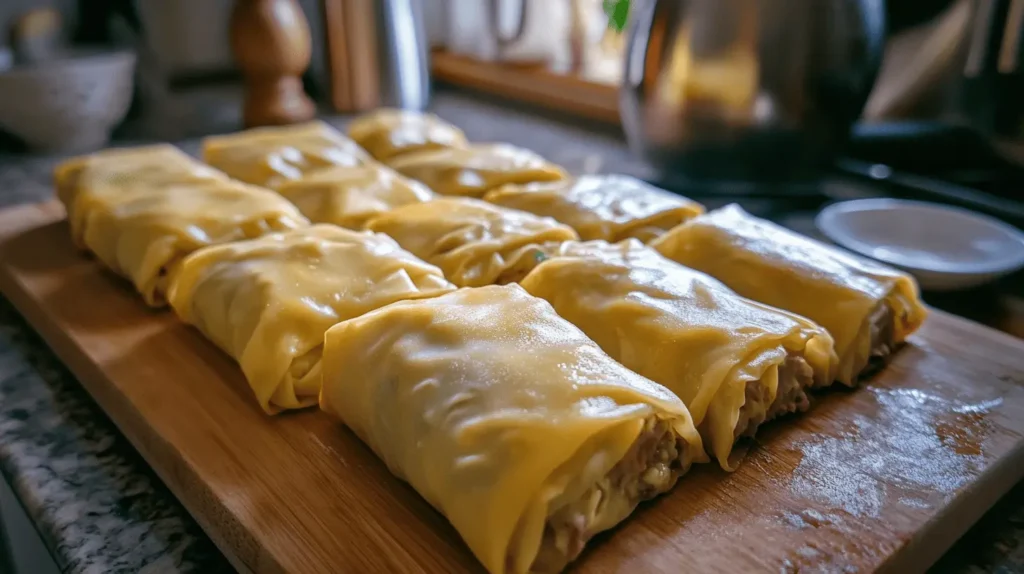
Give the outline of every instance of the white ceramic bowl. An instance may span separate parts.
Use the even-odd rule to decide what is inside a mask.
[[[886,199],[866,199],[836,203],[825,208],[816,218],[816,225],[824,235],[839,245],[858,253],[902,269],[914,275],[924,289],[946,291],[975,287],[1024,267],[1024,233],[996,219],[960,208],[917,201]]]
[[[132,52],[119,51],[72,54],[36,65],[17,66],[0,73],[0,127],[25,141],[36,152],[63,152],[84,151],[101,147],[107,142],[112,128],[125,117],[131,102],[136,58]]]

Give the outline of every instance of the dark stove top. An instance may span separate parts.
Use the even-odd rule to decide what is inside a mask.
[[[776,222],[803,234],[822,239],[814,224],[814,219],[821,208],[834,201],[879,196],[868,187],[856,182],[829,178],[815,184],[759,185],[741,184],[709,185],[680,180],[662,180],[651,183],[699,202],[711,210],[736,202],[753,215]]]
[[[884,165],[842,159],[833,170],[816,182],[764,183],[736,182],[701,182],[670,175],[650,182],[660,187],[700,202],[710,210],[732,203],[738,203],[754,215],[771,220],[806,235],[823,238],[814,225],[814,218],[822,208],[832,202],[866,198],[888,197],[922,200],[961,206],[996,217],[1024,230],[1024,186],[1014,193],[1004,194],[966,186],[960,181],[952,181],[906,173],[896,172]],[[976,178],[990,182],[998,179],[998,173],[985,175],[973,174]]]

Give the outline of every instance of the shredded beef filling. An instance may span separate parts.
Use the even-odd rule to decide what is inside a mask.
[[[746,386],[746,399],[740,411],[734,434],[736,438],[754,436],[758,427],[763,423],[785,414],[805,411],[809,406],[809,398],[804,390],[813,384],[813,370],[803,357],[789,355],[778,368],[778,387],[774,401],[768,404],[768,388],[759,380],[749,382]]]
[[[680,474],[685,471],[680,464],[680,454],[687,446],[673,431],[668,422],[653,418],[648,420],[646,426],[625,456],[600,480],[592,486],[576,501],[554,510],[548,517],[540,550],[531,568],[531,572],[542,573],[560,571],[581,553],[588,540],[597,533],[610,528],[627,517],[640,502],[650,499],[671,489]]]
[[[766,422],[786,414],[806,411],[809,407],[809,398],[805,390],[813,385],[814,372],[812,368],[803,357],[789,355],[779,368],[779,382],[775,399],[769,407],[766,417]]]

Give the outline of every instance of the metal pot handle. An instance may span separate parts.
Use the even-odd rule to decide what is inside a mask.
[[[649,0],[633,3],[626,32],[626,41],[624,53],[623,73],[619,93],[619,108],[622,126],[630,142],[640,141],[642,132],[641,121],[641,102],[645,96],[647,68],[655,16],[658,10],[659,0]]]
[[[509,36],[504,36],[501,32],[499,13],[501,0],[490,0],[490,13],[491,21],[490,23],[491,31],[499,47],[504,48],[520,40],[524,34],[527,20],[528,4],[528,0],[519,0],[519,18],[514,32]]]
[[[651,0],[644,2],[636,2],[632,9],[636,10],[627,29],[626,46],[622,84],[623,88],[627,90],[642,90],[647,68],[648,51],[652,29],[659,2],[658,0]]]
[[[886,43],[887,32],[886,11],[885,0],[861,0],[866,40],[867,62],[867,69],[870,71],[866,79],[867,91],[863,97],[865,103],[876,80],[882,64]]]

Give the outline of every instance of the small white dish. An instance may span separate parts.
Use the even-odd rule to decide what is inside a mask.
[[[922,288],[939,291],[951,291],[979,286],[1024,267],[1024,233],[1001,221],[966,209],[918,201],[887,199],[865,199],[834,203],[820,212],[815,221],[817,227],[827,237],[842,247],[904,270],[915,276]]]
[[[0,128],[22,139],[35,151],[47,153],[79,153],[100,148],[108,142],[111,131],[126,115],[132,100],[136,55],[127,51],[78,50],[46,61],[28,65],[16,65],[0,73]]]

